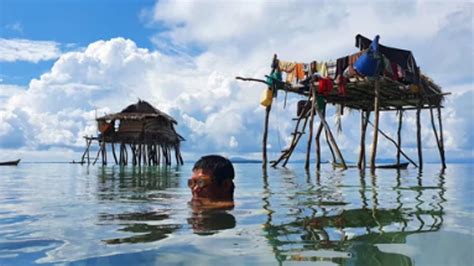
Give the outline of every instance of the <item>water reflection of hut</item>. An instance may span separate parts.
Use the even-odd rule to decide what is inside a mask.
[[[316,148],[316,166],[320,168],[320,137],[323,130],[334,162],[347,169],[345,161],[325,118],[326,104],[337,105],[336,115],[342,116],[344,108],[360,111],[361,119],[360,153],[357,166],[363,170],[366,164],[365,153],[365,139],[368,123],[373,126],[373,140],[369,164],[372,172],[375,168],[375,160],[379,133],[390,140],[396,147],[396,164],[391,167],[406,167],[407,164],[400,164],[400,156],[404,157],[412,164],[421,168],[423,164],[422,155],[420,112],[429,108],[431,116],[431,122],[439,151],[443,168],[445,168],[445,160],[441,114],[442,102],[446,93],[428,77],[422,74],[411,51],[388,47],[378,44],[378,36],[372,41],[361,35],[356,35],[356,47],[361,50],[354,53],[329,62],[315,61],[304,63],[280,60],[275,54],[272,63],[272,70],[270,75],[266,76],[266,80],[250,78],[236,77],[241,80],[261,82],[268,86],[261,103],[266,109],[262,148],[263,152],[263,168],[266,169],[267,159],[267,136],[269,120],[273,97],[282,92],[290,93],[307,97],[298,103],[297,117],[290,145],[284,149],[276,160],[270,162],[273,167],[281,163],[285,166],[303,135],[308,133],[305,168],[309,170],[309,162],[312,139],[314,135]],[[418,161],[418,165],[401,150],[401,133],[403,114],[409,110],[416,111]],[[398,113],[398,123],[397,140],[393,140],[379,128],[379,114],[382,111]],[[320,120],[317,131],[313,134],[313,126],[316,115]],[[433,109],[437,111],[439,133],[437,130],[433,113]],[[373,125],[369,120],[372,112],[374,116]],[[284,81],[282,76],[284,71],[287,74]]]
[[[100,147],[94,162],[102,155],[102,164],[107,165],[107,159],[106,144],[109,143],[112,149],[113,156],[116,164],[125,165],[128,163],[128,156],[127,145],[131,152],[133,165],[159,165],[161,161],[162,163],[170,166],[172,159],[172,152],[174,151],[177,164],[183,164],[183,160],[180,151],[180,142],[185,139],[177,133],[174,127],[177,123],[172,117],[154,107],[146,101],[139,100],[138,102],[127,107],[118,113],[107,115],[97,118],[99,135],[96,137],[85,137],[87,143],[87,147],[80,162],[84,163],[86,158],[88,163],[90,163],[89,151],[91,143],[96,139]],[[119,157],[118,160],[115,151],[115,143],[120,145]]]

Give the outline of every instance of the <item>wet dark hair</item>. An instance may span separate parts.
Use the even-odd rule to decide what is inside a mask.
[[[220,184],[223,180],[228,179],[234,179],[235,174],[233,165],[228,159],[223,157],[219,155],[209,155],[201,157],[194,165],[192,171],[199,169],[206,171],[211,172],[217,183]]]

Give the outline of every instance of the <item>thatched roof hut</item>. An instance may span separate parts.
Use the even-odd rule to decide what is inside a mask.
[[[146,101],[140,100],[137,103],[130,105],[118,113],[110,114],[97,118],[99,135],[94,138],[87,138],[89,147],[91,140],[98,140],[103,148],[103,163],[106,164],[106,159],[105,144],[110,142],[116,163],[123,164],[127,164],[128,158],[126,146],[128,145],[132,153],[132,160],[134,165],[143,163],[154,164],[160,164],[160,158],[163,154],[163,163],[167,164],[171,164],[171,150],[175,151],[176,160],[178,164],[183,164],[183,160],[180,153],[180,142],[185,140],[182,136],[177,133],[174,127],[178,123],[174,118],[156,108]],[[120,160],[116,159],[114,147],[115,142],[120,144]],[[83,160],[86,153],[84,153]]]

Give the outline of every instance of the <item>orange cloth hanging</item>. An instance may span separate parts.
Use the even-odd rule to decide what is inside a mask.
[[[303,68],[303,64],[301,63],[297,63],[295,67],[296,72],[296,76],[297,80],[303,80],[305,78],[305,74]]]

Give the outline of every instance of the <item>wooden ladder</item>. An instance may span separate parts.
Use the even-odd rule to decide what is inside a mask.
[[[282,166],[285,167],[287,163],[303,134],[305,134],[305,131],[311,111],[311,95],[309,95],[306,103],[303,108],[303,110],[300,114],[295,120],[297,120],[294,130],[291,134],[293,137],[289,147],[282,150],[280,157],[276,160],[270,162],[272,167],[276,167],[280,162],[284,160]]]

